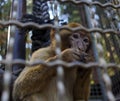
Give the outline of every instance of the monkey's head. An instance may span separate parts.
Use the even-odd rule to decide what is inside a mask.
[[[89,33],[87,33],[80,31],[72,32],[65,29],[60,30],[60,34],[59,32],[61,39],[61,49],[62,51],[68,48],[72,48],[77,49],[81,51],[88,52],[90,48],[91,44],[91,42],[90,38]],[[68,27],[73,28],[80,27],[81,25],[77,23],[71,23],[67,25]],[[54,30],[51,34],[52,41],[53,39],[56,40],[52,37],[54,37],[55,32]],[[54,43],[51,43],[55,45],[55,42],[53,41],[52,42]]]

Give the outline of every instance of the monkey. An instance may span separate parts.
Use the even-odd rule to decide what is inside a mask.
[[[25,67],[23,71],[20,74],[14,83],[13,92],[13,100],[16,101],[58,101],[57,85],[57,74],[56,70],[57,66],[58,65],[49,67],[45,65],[41,64],[38,65],[30,67]],[[68,63],[75,62],[77,61],[86,63],[91,62],[94,60],[93,58],[91,46],[91,40],[89,34],[81,31],[71,32],[67,30],[63,29],[59,32],[61,39],[61,51],[60,55],[62,60]],[[81,100],[88,101],[89,96],[90,92],[90,79],[92,72],[92,68],[87,69],[76,66],[72,68],[68,68],[64,66],[63,65],[64,73],[64,78],[63,82],[65,87],[65,101],[76,101]],[[55,30],[51,29],[50,38],[51,36],[51,42],[50,46],[43,48],[39,49],[33,53],[30,62],[34,62],[34,61],[39,59],[45,61],[46,63],[54,61],[59,58],[59,55],[56,55],[55,51],[56,45],[55,34]],[[71,28],[75,28],[81,26],[79,23],[71,23],[67,25],[65,25]]]

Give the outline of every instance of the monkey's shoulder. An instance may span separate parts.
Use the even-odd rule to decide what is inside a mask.
[[[31,58],[30,61],[31,61],[40,60],[38,59],[43,60],[47,60],[49,58],[54,56],[55,54],[54,50],[52,50],[50,46],[48,47],[39,49],[33,53]]]

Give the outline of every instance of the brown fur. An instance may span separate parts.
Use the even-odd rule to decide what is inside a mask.
[[[26,67],[22,72],[14,83],[13,96],[14,101],[58,101],[56,82],[57,82],[56,68],[51,67],[53,68],[52,69],[46,66],[41,65],[37,65],[37,66],[30,67]],[[82,99],[83,99],[86,101],[88,100],[90,89],[90,77],[92,70],[93,69],[84,69],[79,67],[73,68],[62,67],[64,68],[64,82],[66,94],[66,98],[65,101],[76,101]],[[77,41],[72,43],[70,37],[75,33],[70,32],[66,30],[62,30],[60,31],[61,41],[62,41],[61,44],[62,53],[61,51],[62,59],[63,61],[70,62],[76,61],[87,62],[92,61],[91,47],[89,47],[91,42],[88,34],[79,32],[74,32],[78,34],[78,33],[81,34],[82,38],[86,37],[89,38],[89,46],[86,46],[90,48],[85,51],[82,51],[79,47],[78,49],[79,40],[81,40],[82,39],[77,40]],[[56,41],[54,37],[55,32],[53,29],[51,32],[51,38],[52,42],[50,46],[49,47],[40,49],[33,53],[33,54],[30,61],[34,61],[37,59],[41,59],[45,61],[45,62],[49,62],[53,61],[57,59],[57,57],[55,54]],[[76,23],[72,23],[67,26],[74,28],[72,27],[78,27],[81,25]],[[84,55],[84,61],[82,61],[83,57]],[[84,41],[79,41],[82,42]],[[77,46],[76,44],[77,42]]]

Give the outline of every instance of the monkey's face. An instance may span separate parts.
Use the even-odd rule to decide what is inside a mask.
[[[61,41],[62,45],[61,46],[62,50],[69,48],[73,48],[78,50],[81,51],[86,52],[87,51],[90,44],[90,38],[87,36],[89,35],[82,32],[69,32],[65,31],[67,32],[64,31],[61,33],[60,32],[61,37]],[[62,33],[64,32],[65,32],[66,33]]]
[[[78,49],[79,51],[86,52],[87,51],[89,46],[90,46],[90,40],[87,34],[86,34],[82,32],[77,32],[73,33],[70,37],[71,47],[75,49]]]

